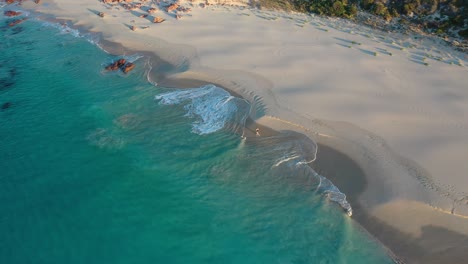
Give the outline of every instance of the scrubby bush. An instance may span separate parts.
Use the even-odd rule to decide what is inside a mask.
[[[357,8],[353,1],[345,0],[295,0],[295,5],[300,9],[304,8],[305,10],[322,15],[341,17],[354,17],[357,13]]]
[[[458,32],[459,36],[464,38],[467,39],[468,39],[468,29],[464,30],[461,30]]]

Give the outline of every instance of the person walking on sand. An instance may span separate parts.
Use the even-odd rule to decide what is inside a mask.
[[[260,136],[260,129],[258,128],[256,128],[256,136]]]

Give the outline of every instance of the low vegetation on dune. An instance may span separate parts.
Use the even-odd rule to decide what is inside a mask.
[[[360,10],[380,17],[387,21],[390,21],[395,18],[399,18],[406,22],[411,22],[426,30],[437,34],[452,33],[456,33],[468,40],[468,0],[252,0],[253,4],[258,7],[270,8],[314,13],[327,16],[350,18],[355,18]]]

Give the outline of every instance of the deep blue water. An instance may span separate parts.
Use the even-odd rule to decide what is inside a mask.
[[[357,227],[338,205],[330,202],[318,188],[316,180],[307,166],[298,167],[297,160],[281,163],[284,159],[301,153],[308,141],[288,134],[268,138],[243,140],[238,133],[248,112],[248,103],[239,98],[232,98],[220,88],[204,87],[191,90],[171,90],[151,85],[146,79],[143,59],[136,60],[136,69],[128,75],[104,72],[102,67],[117,58],[106,53],[88,41],[31,19],[15,27],[6,27],[7,19],[0,18],[0,191],[0,263],[312,263],[391,263],[384,250]]]

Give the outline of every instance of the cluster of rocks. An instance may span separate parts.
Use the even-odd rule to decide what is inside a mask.
[[[134,69],[135,68],[135,64],[128,62],[124,59],[120,59],[112,63],[105,67],[106,70],[109,71],[115,71],[120,69],[122,72],[127,73]]]
[[[149,14],[142,14],[138,16],[141,18],[146,18],[160,10],[164,10],[167,14],[171,14],[178,19],[182,17],[182,13],[187,13],[192,11],[191,8],[182,6],[179,1],[152,1],[145,6],[144,3],[150,1],[148,0],[99,0],[104,3],[113,5],[117,4],[121,7],[127,10],[131,11],[140,9],[147,12]],[[166,20],[160,17],[154,16],[148,19],[154,23],[161,23]],[[104,17],[104,13],[99,13],[100,17]],[[151,5],[156,5],[154,7]]]
[[[110,3],[116,3],[127,2],[131,2],[131,0],[102,0],[102,2],[107,4]]]
[[[136,10],[141,8],[142,7],[142,3],[138,3],[130,4],[124,3],[120,5],[125,9],[130,11],[132,10]]]
[[[4,11],[4,15],[7,17],[16,17],[21,15],[23,13],[19,12],[10,10],[6,10],[8,11]],[[17,19],[9,22],[7,22],[9,27],[12,27],[25,21],[27,19],[25,18],[21,19]]]
[[[21,12],[19,12],[11,10],[6,10],[3,14],[7,17],[16,17],[21,15]],[[18,19],[11,21],[7,22],[8,26],[11,27],[12,27],[24,22],[27,19],[25,18],[21,18],[23,19]]]

